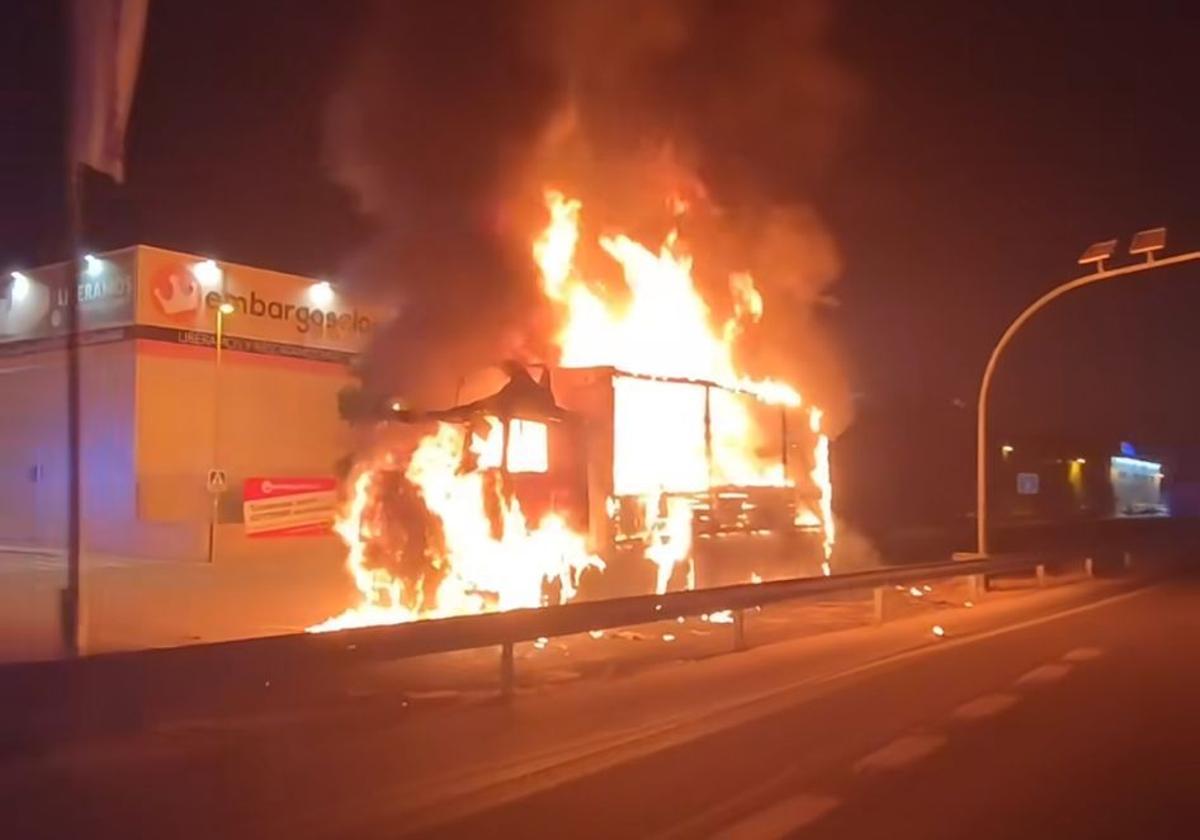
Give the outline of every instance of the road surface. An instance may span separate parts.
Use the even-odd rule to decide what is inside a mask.
[[[681,836],[859,838],[1182,837],[1200,833],[1200,581],[1193,576],[1115,597],[1068,614],[974,638],[847,676],[837,691],[726,732],[662,752],[441,828],[442,836],[543,836],[598,837]]]
[[[866,627],[761,646],[747,653],[676,662],[632,677],[579,679],[563,686],[530,688],[509,707],[485,703],[412,712],[392,694],[220,720],[181,720],[164,727],[0,761],[0,810],[7,815],[5,837],[398,837],[781,837],[1161,837],[1194,836],[1189,823],[1200,790],[1200,577],[1182,576],[1145,586],[1119,581],[1076,584],[981,605],[913,616],[879,628]],[[931,636],[931,619],[946,626],[945,638]]]

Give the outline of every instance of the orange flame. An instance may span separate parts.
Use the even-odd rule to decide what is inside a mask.
[[[829,462],[829,439],[821,430],[823,411],[813,406],[810,410],[810,428],[816,436],[816,442],[814,448],[814,466],[810,476],[820,491],[820,522],[823,534],[823,546],[824,560],[822,564],[822,573],[827,576],[831,573],[830,560],[836,540],[835,526],[832,509],[832,483]]]
[[[729,279],[734,314],[714,329],[712,312],[693,282],[691,257],[681,247],[677,231],[672,230],[656,253],[622,233],[598,238],[599,247],[619,266],[629,297],[618,302],[608,298],[601,286],[582,275],[574,260],[581,238],[581,202],[551,189],[544,194],[550,219],[531,249],[541,273],[543,293],[562,308],[563,324],[557,336],[563,367],[605,366],[666,381],[624,378],[614,381],[614,493],[641,496],[647,513],[648,547],[645,556],[657,565],[659,593],[691,541],[679,538],[691,513],[686,505],[667,505],[667,516],[659,515],[659,494],[703,491],[715,486],[788,485],[781,459],[762,457],[757,444],[761,433],[742,394],[750,395],[767,404],[800,407],[802,397],[787,383],[752,379],[738,372],[734,362],[734,344],[746,327],[762,318],[765,303],[749,272],[733,273]],[[821,492],[820,513],[809,513],[822,527],[826,574],[834,540],[828,462],[828,440],[820,431],[821,412],[813,407],[809,419],[817,440],[811,477]],[[706,437],[703,423],[708,416],[710,435]]]
[[[503,423],[490,417],[486,436],[473,435],[469,445],[462,427],[440,422],[436,431],[420,440],[407,466],[404,477],[416,487],[430,515],[436,519],[445,538],[433,560],[433,567],[446,572],[436,589],[436,603],[425,604],[420,583],[410,591],[404,581],[385,570],[368,568],[365,548],[376,534],[367,514],[372,505],[372,483],[379,464],[361,467],[352,484],[352,494],[335,528],[348,547],[347,565],[363,598],[362,604],[308,629],[317,632],[429,618],[545,605],[547,589],[556,586],[560,604],[574,597],[584,569],[604,567],[601,560],[587,551],[584,537],[571,531],[558,515],[548,514],[534,527],[529,526],[517,500],[506,496],[493,479],[499,475],[487,465],[502,449]],[[544,462],[544,426],[532,422],[523,433],[509,434],[510,462],[527,467]],[[476,457],[475,467],[463,471],[465,447]],[[539,437],[543,444],[542,454],[536,454]],[[492,527],[497,516],[499,528]]]
[[[613,379],[613,485],[616,495],[639,497],[644,515],[645,557],[656,566],[656,593],[665,592],[678,568],[686,567],[688,588],[694,586],[692,502],[684,496],[723,486],[791,486],[781,458],[763,455],[753,402],[796,408],[803,401],[788,383],[750,378],[736,368],[733,348],[746,329],[763,318],[764,300],[749,272],[729,276],[731,315],[719,323],[692,278],[692,260],[673,229],[656,251],[621,233],[600,237],[597,244],[619,270],[628,294],[613,300],[600,284],[582,275],[575,261],[581,238],[581,202],[553,190],[544,195],[550,220],[531,246],[545,296],[560,308],[563,323],[556,337],[562,367],[610,367],[629,375]],[[547,471],[547,426],[536,422],[487,418],[485,431],[473,434],[444,422],[420,441],[406,463],[404,478],[417,492],[438,536],[424,544],[421,571],[413,580],[394,575],[367,556],[386,525],[380,512],[381,473],[398,468],[391,454],[359,466],[349,481],[349,498],[335,528],[347,546],[347,566],[362,597],[361,605],[308,629],[321,631],[518,607],[537,607],[556,597],[560,603],[575,597],[581,573],[604,564],[587,550],[585,539],[552,513],[532,526],[506,484],[508,473]],[[821,429],[822,411],[810,406],[808,423],[816,439],[810,478],[821,494],[817,511],[800,511],[795,521],[821,526],[826,575],[835,539],[827,438]],[[678,218],[687,208],[678,200],[670,206]]]

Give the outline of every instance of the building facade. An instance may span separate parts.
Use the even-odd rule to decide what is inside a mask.
[[[326,282],[141,245],[85,259],[82,275],[73,283],[69,264],[12,273],[0,309],[0,544],[62,548],[66,532],[67,445],[66,410],[66,307],[71,293],[78,295],[81,373],[81,495],[84,551],[94,554],[185,560],[231,560],[303,550],[338,553],[337,540],[328,532],[334,506],[336,464],[351,450],[350,428],[338,418],[337,393],[353,380],[351,367],[383,315],[349,301]]]

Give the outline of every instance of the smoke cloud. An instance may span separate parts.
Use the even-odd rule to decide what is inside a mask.
[[[375,223],[373,239],[345,268],[349,281],[394,295],[400,317],[376,342],[366,373],[369,386],[404,394],[416,403],[449,403],[459,377],[510,356],[549,357],[547,338],[553,319],[539,293],[529,243],[544,222],[542,189],[549,184],[583,199],[585,225],[592,231],[619,229],[655,246],[674,221],[667,201],[682,198],[690,208],[680,223],[710,303],[728,304],[728,273],[750,270],[766,300],[766,315],[745,351],[751,373],[788,377],[839,414],[844,382],[827,334],[814,314],[841,267],[834,241],[808,200],[835,152],[840,128],[856,97],[855,82],[829,46],[830,4],[800,0],[646,2],[642,0],[448,0],[433,4],[378,3],[367,19],[359,48],[329,109],[327,153],[330,171]]]

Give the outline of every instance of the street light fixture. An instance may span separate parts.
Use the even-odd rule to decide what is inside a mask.
[[[228,301],[223,301],[218,306],[215,313],[215,325],[213,393],[212,470],[220,471],[220,419],[221,397],[220,390],[224,318],[236,312],[236,307]],[[214,563],[217,555],[217,528],[219,520],[219,511],[220,493],[211,491],[212,499],[209,528],[208,563]]]
[[[1117,245],[1116,238],[1091,244],[1078,258],[1079,265],[1095,264],[1097,271],[1104,271],[1104,261],[1110,258],[1115,252]]]
[[[1054,300],[1072,290],[1104,280],[1139,274],[1145,271],[1200,260],[1200,250],[1166,258],[1152,258],[1151,252],[1161,249],[1165,244],[1166,232],[1164,227],[1140,232],[1131,245],[1131,252],[1148,254],[1145,262],[1108,269],[1103,264],[1116,251],[1116,239],[1093,244],[1079,258],[1080,265],[1095,264],[1095,271],[1052,288],[1023,310],[1004,332],[993,349],[984,370],[980,386],[977,410],[977,498],[976,507],[977,553],[985,556],[988,550],[987,501],[988,490],[987,485],[987,406],[990,383],[1000,355],[1022,325],[1037,312]]]
[[[1166,232],[1166,227],[1158,227],[1141,231],[1134,235],[1129,250],[1130,255],[1145,254],[1146,262],[1154,262],[1154,253],[1165,248]]]

